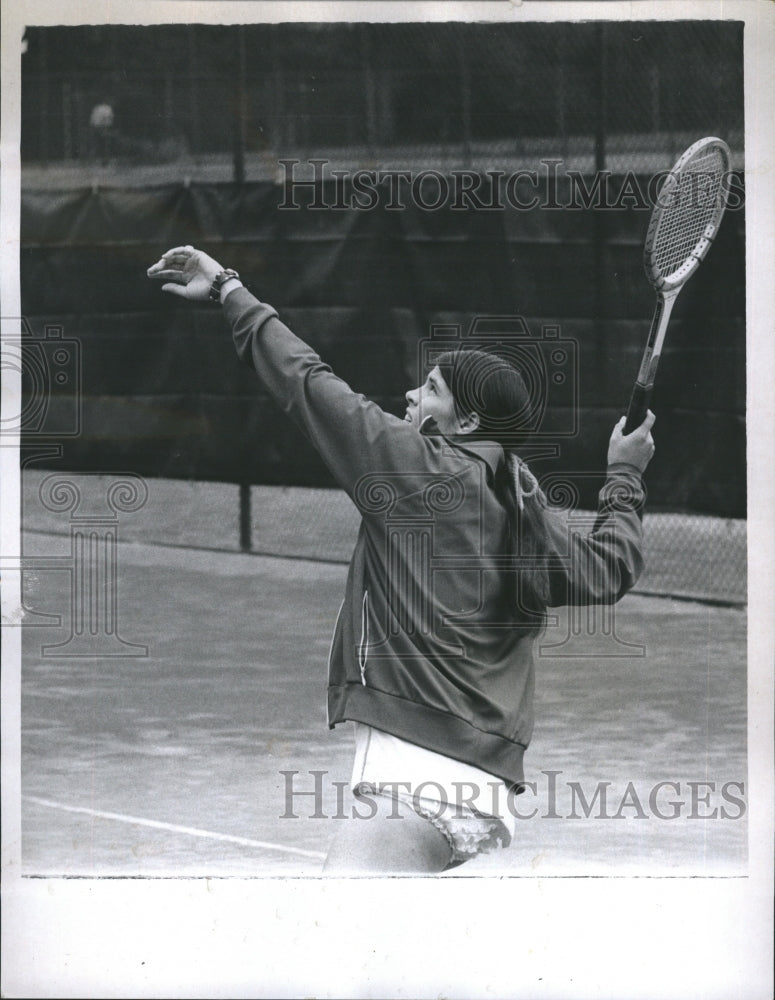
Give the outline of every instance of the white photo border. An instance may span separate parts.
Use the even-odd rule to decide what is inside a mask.
[[[79,24],[243,23],[256,21],[629,20],[729,19],[745,21],[747,258],[747,317],[749,532],[749,877],[733,879],[690,878],[381,880],[27,879],[20,878],[20,628],[2,629],[2,808],[3,995],[9,997],[380,997],[598,997],[767,998],[771,997],[773,865],[773,694],[775,575],[773,452],[775,343],[772,333],[775,239],[772,181],[775,162],[775,5],[764,0],[563,3],[550,0],[482,2],[308,2],[304,0],[209,0],[128,2],[17,0],[2,5],[2,192],[0,301],[3,316],[19,316],[19,231],[21,42],[24,25]],[[2,556],[19,556],[19,474],[13,447],[0,448],[2,483]],[[20,605],[18,579],[8,572],[3,579],[3,614],[13,616]],[[5,378],[3,407],[18,404],[18,387]]]

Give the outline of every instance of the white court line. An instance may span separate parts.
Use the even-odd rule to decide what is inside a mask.
[[[325,859],[325,853],[280,845],[272,843],[175,824],[116,813],[69,805],[25,794],[21,799],[43,806],[68,812],[84,814],[99,818],[117,821],[134,825],[149,827],[177,833],[252,847],[319,859]]]

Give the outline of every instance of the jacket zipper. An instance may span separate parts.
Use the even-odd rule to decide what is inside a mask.
[[[337,616],[336,621],[329,645],[327,660],[327,676],[330,681],[331,673],[331,662],[334,643],[338,627],[345,601],[342,600]],[[326,699],[326,704],[327,724],[330,724],[330,717],[328,703],[328,699]]]
[[[362,626],[361,637],[358,649],[358,657],[361,679],[361,683],[366,686],[365,673],[367,657],[368,639],[368,591],[365,589],[362,604]]]

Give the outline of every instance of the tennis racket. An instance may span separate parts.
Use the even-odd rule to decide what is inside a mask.
[[[651,217],[644,246],[644,265],[648,279],[656,291],[657,299],[648,339],[627,412],[624,434],[628,434],[643,422],[651,399],[657,369],[671,312],[678,294],[705,257],[718,230],[727,203],[728,187],[725,182],[729,169],[730,150],[720,138],[708,137],[697,141],[683,153],[661,186]]]

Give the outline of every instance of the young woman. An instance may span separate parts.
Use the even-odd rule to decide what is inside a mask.
[[[329,664],[328,720],[331,728],[347,720],[355,722],[354,817],[339,824],[324,867],[328,873],[436,873],[509,843],[515,830],[514,797],[524,780],[523,759],[533,727],[533,645],[549,606],[616,602],[632,587],[642,568],[641,516],[644,497],[641,474],[653,455],[652,414],[631,435],[622,435],[624,417],[614,428],[608,448],[608,471],[594,527],[586,536],[569,531],[567,518],[549,508],[532,474],[509,446],[530,402],[520,374],[508,362],[482,351],[445,353],[420,387],[408,392],[405,419],[396,418],[352,390],[278,319],[277,312],[244,289],[237,274],[191,246],[169,250],[148,272],[168,292],[192,300],[218,299],[230,324],[237,352],[290,417],[299,425],[361,512],[362,521],[332,642]]]

